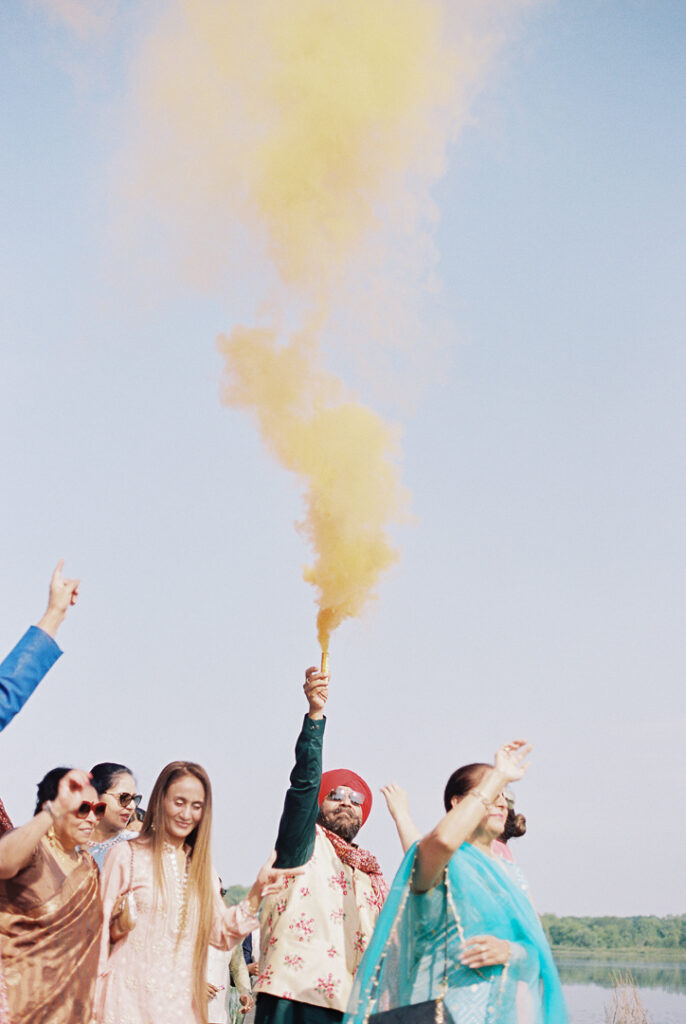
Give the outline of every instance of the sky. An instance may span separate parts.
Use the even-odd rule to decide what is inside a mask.
[[[515,789],[529,832],[513,844],[540,912],[583,915],[684,914],[682,780],[686,769],[683,622],[686,601],[684,351],[686,7],[677,0],[541,0],[504,15],[499,45],[471,88],[467,111],[445,151],[444,169],[425,186],[432,205],[429,255],[406,303],[387,309],[389,330],[402,322],[405,334],[397,351],[369,341],[347,345],[342,325],[321,339],[323,363],[400,432],[402,480],[410,495],[412,521],[389,528],[400,555],[361,616],[343,623],[333,635],[324,767],[348,766],[365,776],[378,797],[360,838],[392,876],[400,860],[399,844],[378,788],[392,779],[407,789],[417,825],[426,831],[441,817],[444,781],[459,764],[490,759],[500,743],[523,736],[534,744],[531,768]],[[273,277],[253,236],[205,273],[214,256],[170,208],[153,210],[156,190],[130,195],[133,107],[147,46],[156,44],[167,2],[138,5],[11,1],[0,10],[2,252],[0,256],[0,453],[5,495],[0,536],[2,642],[7,651],[44,609],[49,575],[59,556],[82,581],[81,596],[57,636],[65,653],[0,742],[0,792],[15,823],[31,816],[37,782],[51,767],[115,760],[131,766],[145,799],[161,767],[177,757],[202,762],[214,783],[214,863],[225,882],[249,884],[273,843],[303,713],[303,669],[318,662],[315,594],[301,577],[312,551],[293,524],[303,517],[303,484],[267,453],[251,416],[221,403],[222,360],[215,339],[245,321],[272,295]],[[168,192],[163,161],[157,191]]]

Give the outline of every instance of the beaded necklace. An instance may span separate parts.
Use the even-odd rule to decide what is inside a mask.
[[[187,853],[184,849],[185,857],[183,874],[179,869],[177,853],[177,848],[165,841],[163,851],[167,856],[174,876],[176,900],[176,922],[175,931],[181,934],[185,928],[187,915],[187,886],[189,865]]]

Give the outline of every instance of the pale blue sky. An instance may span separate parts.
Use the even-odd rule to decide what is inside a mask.
[[[326,764],[350,764],[377,787],[393,778],[407,788],[421,828],[439,818],[444,780],[461,762],[489,758],[499,742],[523,734],[536,744],[531,771],[518,790],[531,830],[515,847],[541,911],[584,914],[683,913],[684,651],[685,563],[684,314],[686,6],[679,2],[562,0],[531,6],[486,84],[437,188],[440,293],[426,297],[426,317],[445,324],[449,342],[413,403],[387,401],[382,411],[403,422],[403,479],[412,493],[417,525],[396,532],[403,554],[365,620],[344,625],[334,638]],[[215,861],[226,881],[248,881],[272,843],[303,709],[301,670],[318,659],[312,595],[299,576],[308,553],[292,525],[301,513],[298,485],[265,455],[250,421],[220,407],[216,335],[249,315],[252,295],[196,293],[167,274],[165,251],[148,279],[135,252],[128,266],[113,220],[111,169],[120,141],[120,111],[136,17],[122,4],[106,35],[83,45],[36,4],[13,0],[0,11],[2,254],[0,258],[0,439],[5,496],[0,540],[2,643],[6,649],[42,611],[48,575],[59,555],[83,578],[82,597],[59,636],[67,653],[0,743],[1,794],[16,821],[31,813],[35,781],[58,762],[84,766],[109,758],[131,764],[146,795],[162,765],[177,756],[200,760],[209,770],[216,793]],[[381,800],[360,837],[393,873],[399,858],[395,835]]]

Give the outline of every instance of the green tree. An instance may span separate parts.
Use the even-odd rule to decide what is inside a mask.
[[[239,903],[242,899],[246,898],[250,890],[248,887],[239,884],[235,884],[228,887],[225,891],[224,896],[224,900],[227,905],[234,905]]]

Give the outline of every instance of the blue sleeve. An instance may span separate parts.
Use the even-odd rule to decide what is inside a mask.
[[[311,858],[314,847],[316,819],[319,811],[318,797],[321,782],[323,738],[326,719],[313,720],[306,716],[296,744],[296,761],[290,777],[290,786],[286,795],[276,843],[276,858],[275,867],[280,868],[301,866]]]
[[[37,626],[31,626],[11,652],[0,664],[0,730],[4,729],[26,702],[47,672],[61,655],[62,651],[53,639]]]

